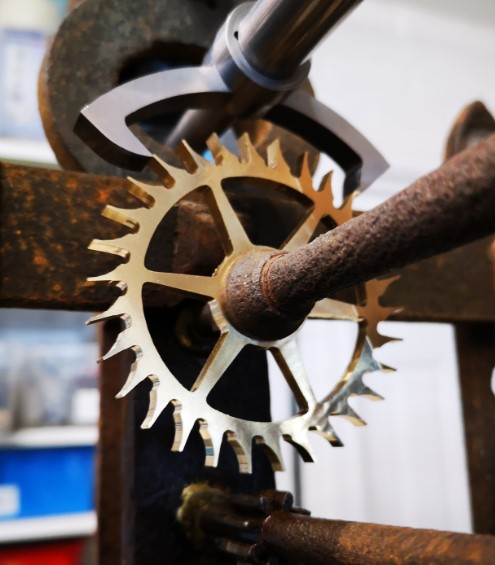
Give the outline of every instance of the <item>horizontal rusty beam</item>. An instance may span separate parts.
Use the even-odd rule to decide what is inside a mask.
[[[125,191],[125,180],[116,178],[101,177],[0,163],[0,199],[1,211],[0,234],[1,241],[0,254],[0,306],[16,307],[80,310],[101,310],[116,296],[115,290],[101,286],[86,286],[86,277],[108,271],[115,265],[115,259],[105,254],[97,254],[88,250],[87,246],[94,237],[113,238],[120,232],[118,226],[100,217],[104,204],[111,201],[123,206],[136,206],[136,201]]]
[[[431,565],[490,565],[495,563],[495,537],[483,535],[475,535],[387,526],[374,524],[319,519],[280,511],[271,514],[265,521],[262,528],[261,540],[271,552],[297,562],[301,562],[310,565]]]
[[[397,271],[401,277],[388,287],[382,299],[383,306],[404,306],[404,310],[390,318],[392,319],[412,321],[451,322],[468,322],[473,321],[489,323],[495,321],[495,302],[494,265],[495,253],[494,238],[492,236],[483,239],[411,265]]]
[[[93,238],[109,239],[120,236],[126,229],[100,216],[101,211],[107,203],[123,207],[134,207],[139,204],[127,191],[127,181],[123,179],[19,166],[0,162],[0,306],[95,311],[104,310],[116,296],[115,289],[102,286],[87,286],[85,277],[109,271],[119,261],[115,257],[88,251],[87,246]],[[495,321],[495,302],[492,297],[493,275],[489,256],[490,238],[400,270],[401,278],[390,286],[383,299],[383,305],[405,306],[399,319],[466,322],[475,321]],[[169,227],[178,235],[175,242],[170,230],[168,244],[160,250],[166,254],[166,262],[183,272],[207,271],[219,257],[214,248],[215,228],[208,214],[200,210],[196,202],[183,202],[177,211],[179,221]],[[246,224],[252,210],[260,206],[259,197],[243,194],[231,195]],[[279,218],[292,213],[288,203],[268,200]],[[198,246],[191,248],[185,240],[196,240]],[[273,219],[271,212],[265,215]]]

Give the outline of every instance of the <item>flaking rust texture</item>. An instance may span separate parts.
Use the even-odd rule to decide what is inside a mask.
[[[495,537],[465,534],[370,524],[311,518],[278,511],[270,515],[263,525],[261,539],[277,554],[308,565],[492,565],[495,561]]]
[[[293,311],[296,304],[301,310],[309,310],[315,301],[330,295],[335,291],[375,277],[387,275],[390,271],[466,244],[495,233],[495,134],[449,160],[436,170],[417,181],[372,210],[354,218],[293,252],[274,258],[269,269],[269,285],[272,301],[281,312]],[[453,277],[463,276],[461,268]]]
[[[102,286],[89,286],[85,281],[87,277],[110,271],[121,259],[114,256],[88,251],[87,246],[93,238],[112,239],[126,232],[124,228],[102,217],[101,212],[107,204],[124,207],[136,207],[140,203],[127,193],[128,181],[118,178],[71,173],[0,163],[0,241],[0,302],[1,306],[97,311],[107,308],[118,294],[114,289]],[[495,302],[493,298],[493,268],[490,258],[491,237],[453,251],[412,265],[400,271],[401,278],[390,286],[382,300],[384,306],[403,306],[404,310],[397,319],[470,322],[475,321],[495,321]],[[178,208],[177,222],[170,225],[158,239],[160,243],[152,253],[159,254],[159,269],[189,273],[210,272],[216,267],[219,256],[211,218],[201,203],[181,202]],[[285,231],[298,217],[297,206],[278,197],[261,205],[260,196],[250,191],[236,194],[236,186],[228,190],[253,242],[274,245],[278,243],[274,237],[267,241],[259,228],[260,222],[252,222],[262,213],[269,217],[272,224],[285,224]],[[192,238],[196,243],[194,251],[187,247]]]
[[[114,293],[113,289],[91,286],[84,282],[87,276],[109,270],[119,258],[91,252],[86,247],[94,237],[116,237],[124,229],[101,217],[101,211],[109,201],[126,206],[136,206],[136,200],[126,193],[126,181],[121,179],[62,172],[48,169],[38,169],[0,163],[1,235],[0,262],[1,271],[0,290],[0,302],[1,306],[84,310],[89,308],[95,310],[109,303]]]

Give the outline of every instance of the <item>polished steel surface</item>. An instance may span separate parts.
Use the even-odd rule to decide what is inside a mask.
[[[241,50],[248,61],[259,71],[272,77],[284,78],[291,75],[310,55],[319,42],[363,0],[259,0],[253,6],[240,25],[238,37]]]
[[[241,472],[251,472],[251,453],[253,440],[265,447],[274,470],[283,468],[280,446],[281,438],[293,444],[305,460],[313,460],[308,431],[316,431],[334,445],[342,445],[329,420],[329,416],[344,416],[357,425],[364,425],[363,421],[351,408],[348,401],[351,396],[364,396],[376,400],[381,398],[362,381],[368,372],[391,370],[373,359],[373,349],[391,340],[378,333],[377,324],[393,311],[379,306],[379,292],[387,286],[387,281],[366,283],[357,290],[360,300],[358,305],[326,299],[318,303],[309,316],[329,320],[347,320],[358,324],[358,335],[352,357],[341,378],[322,400],[316,398],[300,358],[296,341],[296,331],[280,339],[267,340],[245,335],[228,317],[229,300],[227,282],[232,267],[239,260],[278,250],[252,245],[221,186],[225,179],[258,179],[269,186],[283,185],[313,202],[306,219],[280,248],[288,251],[308,241],[322,218],[329,217],[338,225],[352,218],[352,197],[348,197],[341,208],[334,207],[330,175],[326,176],[319,190],[314,189],[306,157],[298,176],[293,176],[276,143],[269,147],[266,162],[255,150],[248,137],[244,136],[239,143],[240,158],[226,150],[215,136],[209,139],[208,145],[215,159],[215,164],[208,162],[184,144],[182,154],[186,170],[175,168],[155,158],[153,165],[164,185],[153,185],[132,180],[129,189],[144,205],[135,209],[105,208],[104,216],[133,229],[131,233],[115,240],[91,242],[91,249],[118,255],[126,261],[111,272],[91,279],[94,283],[117,284],[123,293],[107,311],[92,318],[93,322],[121,316],[126,327],[104,359],[126,350],[132,350],[136,357],[129,376],[119,396],[123,396],[148,377],[154,384],[151,392],[149,411],[142,427],[150,427],[169,403],[173,403],[176,432],[173,450],[181,452],[196,421],[200,421],[200,432],[205,444],[205,464],[212,467],[217,464],[221,443],[225,433],[236,454]],[[186,297],[193,297],[207,302],[216,325],[220,331],[220,337],[191,390],[184,388],[174,376],[156,350],[146,322],[142,300],[142,288],[147,282],[174,289]],[[149,243],[165,214],[181,199],[202,187],[220,234],[225,258],[211,277],[152,271],[143,265]],[[256,422],[233,417],[214,408],[208,402],[208,395],[241,350],[248,345],[270,350],[290,387],[299,407],[299,412],[289,419],[278,422]]]
[[[167,139],[168,146],[176,147],[184,138],[196,149],[203,149],[205,141],[213,132],[220,134],[239,117],[263,116],[266,112],[290,92],[296,90],[309,72],[309,55],[319,41],[347,15],[361,0],[260,0],[240,5],[230,14],[205,58],[204,64],[216,66],[233,93],[232,103],[218,110],[187,110]]]
[[[200,108],[205,107],[215,108],[225,103],[229,91],[214,66],[181,68],[151,74],[123,84],[104,94],[82,109],[74,131],[99,155],[113,164],[134,170],[140,170],[148,163],[152,156],[150,152],[129,129],[129,123],[190,107]]]
[[[217,108],[228,104],[232,95],[214,66],[177,69],[152,74],[124,84],[101,96],[83,109],[76,125],[76,133],[98,154],[113,164],[136,170],[142,169],[151,159],[151,152],[135,137],[128,125],[139,119],[157,116],[165,112],[195,108]],[[346,176],[344,188],[347,195],[358,189],[362,191],[387,170],[388,164],[376,148],[354,127],[341,116],[302,91],[296,91],[268,112],[266,118],[303,138],[320,151],[326,153],[342,167]]]

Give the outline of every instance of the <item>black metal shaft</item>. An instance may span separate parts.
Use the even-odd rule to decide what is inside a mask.
[[[187,110],[167,139],[167,145],[175,147],[184,139],[197,149],[204,148],[206,139],[214,132],[220,134],[240,116],[248,118],[254,109],[266,111],[292,90],[286,86],[286,80],[298,72],[301,64],[305,61],[322,38],[363,0],[258,0],[239,23],[237,31],[231,37],[229,29],[222,29],[205,59],[206,63],[216,65],[220,70],[228,67],[226,80],[233,93],[232,102],[220,110]],[[229,61],[233,51],[238,49],[244,62],[243,69],[237,68],[238,62],[234,63],[235,70],[230,69]],[[279,89],[277,81],[282,81]]]
[[[262,254],[241,259],[230,272],[227,289],[227,310],[232,322],[251,336],[261,331],[264,339],[286,335],[295,330],[317,301],[331,295],[339,290],[386,274],[393,270],[465,244],[495,232],[495,134],[452,158],[435,171],[417,181],[376,208],[357,217],[290,253]]]

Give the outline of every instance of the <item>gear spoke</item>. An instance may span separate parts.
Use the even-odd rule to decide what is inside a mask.
[[[210,354],[200,374],[193,385],[191,391],[200,393],[206,398],[211,391],[240,352],[248,342],[246,338],[240,334],[234,331],[229,331],[221,335],[214,348]]]
[[[296,230],[289,237],[282,247],[283,251],[291,251],[296,249],[302,245],[308,243],[316,229],[321,218],[317,216],[313,211]]]
[[[173,273],[159,272],[146,269],[145,283],[151,283],[174,289],[188,296],[207,298],[215,298],[218,293],[218,282],[215,277],[211,277],[195,275]]]
[[[248,251],[253,247],[236,213],[228,199],[219,181],[214,181],[209,185],[211,190],[207,192],[207,199],[215,223],[218,228],[223,248],[226,254],[229,255],[233,252],[244,252]]]
[[[362,319],[354,305],[344,302],[327,298],[316,303],[313,309],[309,314],[309,318],[314,319],[337,320],[341,320],[343,321],[348,320],[358,322]]]
[[[314,406],[317,402],[316,398],[299,355],[299,350],[295,338],[293,338],[281,344],[271,350],[274,357],[296,399],[298,405],[301,411],[306,411]]]

